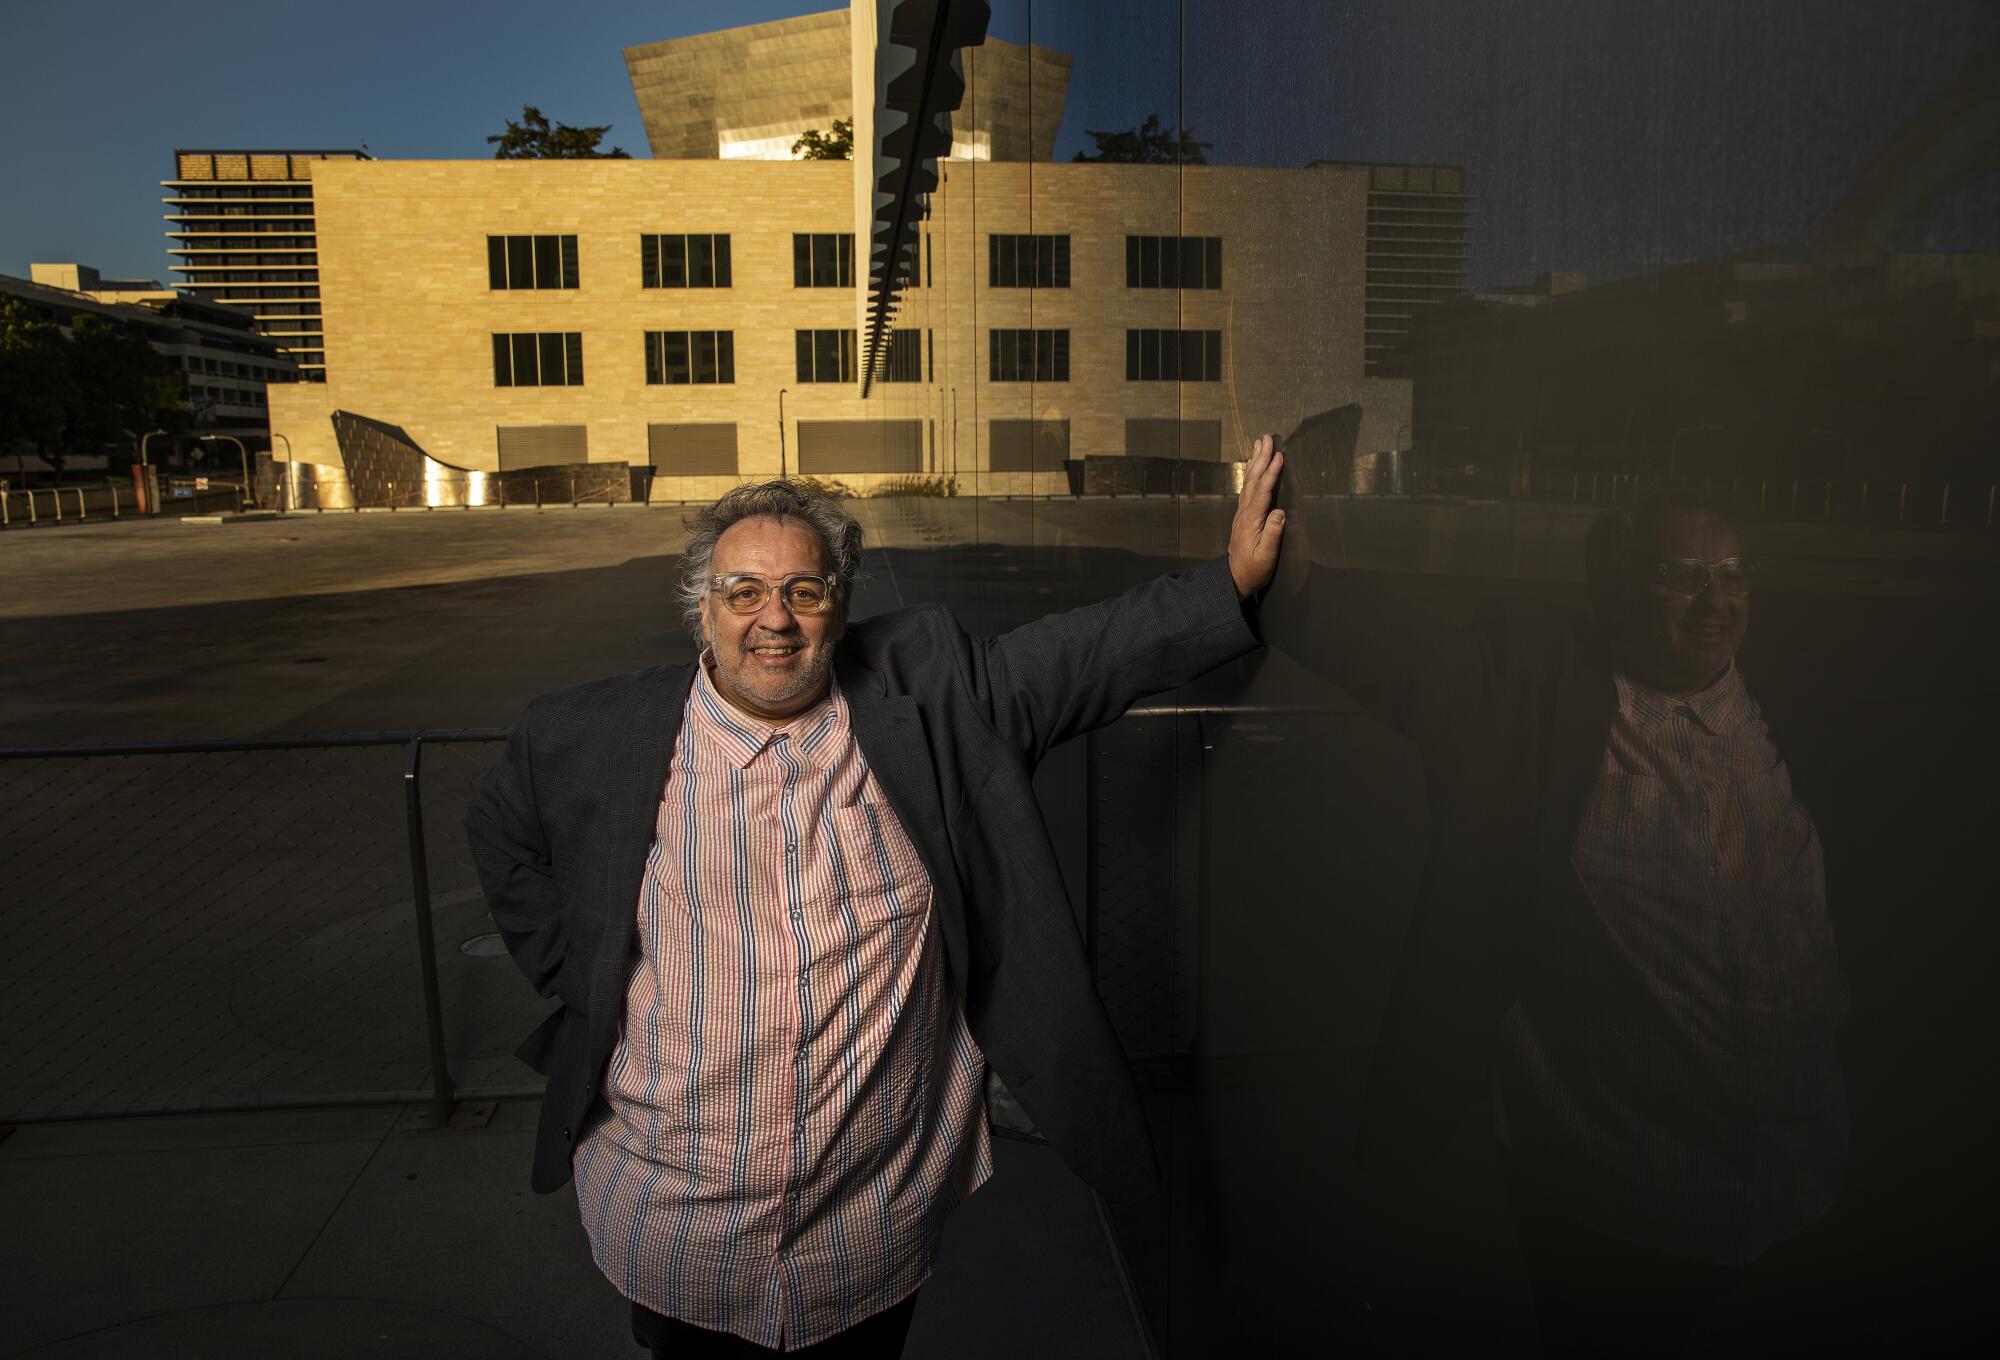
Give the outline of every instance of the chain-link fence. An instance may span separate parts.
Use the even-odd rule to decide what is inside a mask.
[[[415,1097],[432,1088],[410,824],[421,824],[445,1061],[461,1090],[532,1089],[536,1079],[510,1052],[548,1006],[523,982],[491,931],[460,826],[473,782],[497,756],[497,730],[0,751],[0,925],[6,944],[0,952],[0,1120]],[[420,817],[410,817],[408,787],[414,781]]]
[[[0,749],[0,1100],[0,1123],[123,1114],[434,1099],[432,1033],[443,1050],[444,1099],[532,1092],[540,1082],[511,1052],[550,1008],[518,974],[487,916],[461,826],[473,785],[497,758],[503,730],[484,729],[238,741]],[[1155,1059],[1183,1048],[1191,1015],[1191,865],[1176,865],[1174,816],[1188,744],[1173,715],[1131,720],[1091,737],[1088,936],[1099,987],[1129,1053]],[[435,1004],[426,1005],[426,972],[435,977]]]

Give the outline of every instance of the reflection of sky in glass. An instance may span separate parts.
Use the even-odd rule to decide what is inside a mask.
[[[1478,203],[1473,262],[1474,285],[1524,281],[1545,270],[1581,270],[1598,281],[1731,252],[1810,239],[1833,204],[1889,138],[1981,48],[2000,40],[2000,11],[1973,0],[1895,7],[1859,0],[1661,5],[1567,1],[1375,0],[1331,6],[1311,0],[1273,0],[1250,11],[1216,0],[1185,3],[1124,6],[996,4],[991,32],[1010,41],[1034,41],[1076,57],[1057,160],[1091,147],[1085,128],[1130,129],[1154,111],[1214,143],[1211,163],[1294,166],[1318,159],[1463,163]],[[1904,237],[1910,248],[2000,250],[2000,174],[1952,189]]]

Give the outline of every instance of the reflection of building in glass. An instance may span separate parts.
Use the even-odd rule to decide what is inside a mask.
[[[216,304],[149,280],[103,280],[95,269],[74,263],[37,263],[30,266],[31,280],[0,277],[0,295],[18,299],[39,319],[67,330],[78,315],[96,315],[145,340],[180,371],[192,422],[188,435],[220,434],[266,438],[266,385],[297,383],[299,369],[255,328],[251,316],[242,309]]]
[[[1263,429],[1289,429],[1317,411],[1359,402],[1363,451],[1407,443],[1408,382],[1366,374],[1364,319],[1374,167],[1294,169],[1048,162],[1070,70],[1066,56],[996,43],[971,50],[951,157],[927,183],[879,366],[864,389],[872,219],[857,205],[856,164],[783,160],[799,130],[848,114],[835,89],[850,69],[842,12],[627,50],[656,160],[328,162],[314,168],[330,382],[289,393],[275,416],[300,460],[339,464],[332,415],[346,411],[402,430],[414,447],[452,467],[500,471],[585,461],[652,469],[656,499],[711,497],[739,478],[788,471],[837,477],[859,488],[899,475],[954,478],[965,494],[1059,494],[1087,455],[1232,459]]]
[[[1667,474],[1729,482],[1744,479],[1949,479],[1994,471],[1991,431],[2000,427],[2000,403],[1992,376],[2000,366],[2000,256],[1887,253],[1868,266],[1825,267],[1805,249],[1779,247],[1586,288],[1580,274],[1545,275],[1531,288],[1496,289],[1435,311],[1397,356],[1414,387],[1416,449],[1432,469],[1477,467],[1479,476],[1533,492],[1550,476],[1597,472]]]
[[[652,153],[655,158],[792,160],[792,145],[808,127],[828,132],[833,121],[854,118],[851,15],[844,9],[627,48],[624,55]],[[954,157],[975,160],[1048,161],[1063,116],[1071,59],[1064,53],[989,39],[964,54],[968,98],[953,115]]]
[[[1466,192],[1462,167],[1315,161],[1313,166],[1366,172],[1368,179],[1366,250],[1365,337],[1367,374],[1394,374],[1390,351],[1432,309],[1466,293],[1470,244],[1471,196]]]
[[[305,382],[325,380],[312,182],[315,166],[326,161],[368,159],[359,150],[176,150],[176,177],[163,183],[175,270],[186,276],[184,287],[210,300],[246,309],[298,366]]]

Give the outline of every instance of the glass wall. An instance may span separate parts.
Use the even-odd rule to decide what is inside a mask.
[[[1108,1209],[1150,1342],[1165,1357],[1264,1352],[1258,1346],[1514,1350],[1539,1326],[1521,1225],[1547,1215],[1744,1272],[1708,1328],[1872,1346],[1951,1325],[1990,1230],[1992,872],[1996,499],[2000,469],[2000,177],[1995,168],[2000,19],[1983,4],[1321,3],[1029,4],[995,3],[897,314],[891,380],[875,382],[886,447],[921,449],[905,495],[867,500],[876,606],[943,600],[982,633],[1095,600],[1223,551],[1243,459],[1258,433],[1281,436],[1287,560],[1260,613],[1266,648],[1051,756],[1038,781],[1107,1002],[1148,1108],[1165,1187],[1151,1201]],[[1750,706],[1686,712],[1725,763],[1638,771],[1646,705],[1612,677],[1644,669],[1619,610],[1671,598],[1683,575],[1619,576],[1664,529],[1641,513],[1597,593],[1586,588],[1585,536],[1604,515],[1661,500],[1699,502],[1733,527],[1690,548],[1726,654],[1754,602],[1737,661]],[[1401,1147],[1356,1151],[1397,1102],[1426,1109]],[[1659,841],[1595,822],[1615,795],[1638,799]],[[1835,1083],[1808,1078],[1845,987]],[[1773,850],[1729,820],[1778,819],[1783,866],[1742,867]],[[1729,1182],[1704,1227],[1674,1186]],[[1757,559],[1749,595],[1718,586],[1721,556]],[[1680,1067],[1639,1071],[1655,1043]],[[1816,925],[1830,910],[1840,973]]]

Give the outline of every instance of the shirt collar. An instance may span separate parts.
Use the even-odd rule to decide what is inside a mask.
[[[1707,688],[1691,696],[1672,697],[1619,671],[1614,676],[1618,698],[1618,712],[1629,724],[1649,730],[1657,730],[1675,711],[1687,711],[1704,730],[1723,737],[1733,733],[1749,715],[1747,690],[1740,671],[1732,660],[1725,673]]]
[[[690,720],[695,724],[699,737],[736,768],[745,768],[779,736],[789,740],[794,753],[813,766],[823,766],[831,759],[832,741],[846,724],[846,708],[837,680],[831,680],[828,694],[804,712],[779,724],[747,715],[724,700],[712,678],[713,653],[703,651],[687,706]]]

